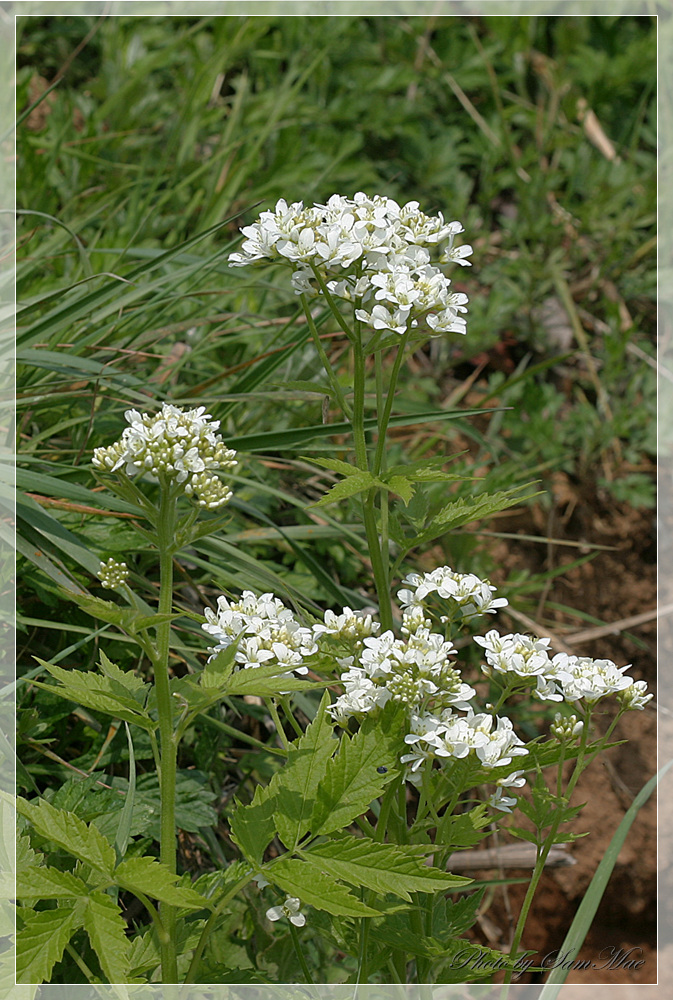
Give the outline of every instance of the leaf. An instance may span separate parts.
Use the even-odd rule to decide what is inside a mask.
[[[112,602],[86,594],[69,593],[71,598],[80,608],[93,617],[117,626],[131,635],[135,635],[140,632],[174,620],[181,615],[169,613],[156,613],[148,614],[141,609],[125,607]]]
[[[365,719],[358,733],[353,738],[343,735],[338,753],[329,763],[324,779],[321,783],[315,809],[310,821],[310,828],[314,836],[322,835],[342,829],[367,810],[371,802],[381,794],[385,786],[396,774],[396,766],[403,747],[403,731],[400,716],[404,710],[394,703],[389,703],[377,717]],[[388,770],[383,775],[377,770],[383,766]]]
[[[64,950],[72,935],[82,925],[81,908],[74,905],[39,912],[21,913],[25,921],[24,927],[16,933],[16,983],[41,983],[48,980],[55,964],[61,959]]]
[[[199,685],[207,690],[223,688],[234,670],[236,653],[238,646],[238,641],[234,641],[225,649],[218,652],[206,665],[199,678]]]
[[[406,506],[414,496],[415,491],[408,477],[399,475],[387,476],[384,481],[385,488],[400,496]]]
[[[256,789],[251,804],[244,806],[239,804],[231,819],[230,828],[232,838],[238,845],[248,860],[254,864],[261,864],[264,851],[275,835],[276,827],[274,814],[276,803],[275,796],[271,790],[260,785]]]
[[[410,902],[412,891],[435,892],[462,887],[470,883],[471,879],[455,876],[429,866],[414,854],[404,853],[403,847],[378,843],[366,838],[348,836],[312,846],[301,854],[302,858],[335,878],[341,879],[357,886],[363,886],[381,894],[392,893]]]
[[[227,446],[244,453],[282,450],[297,450],[313,439],[345,435],[352,433],[351,423],[343,421],[330,424],[320,424],[303,427],[295,427],[285,431],[272,431],[227,438]],[[437,410],[407,414],[394,414],[389,421],[389,427],[402,427],[431,422],[442,422],[448,420],[460,420],[483,414],[491,414],[501,411],[502,407],[485,408],[464,410]],[[364,427],[365,431],[378,431],[378,418],[365,418]],[[224,415],[221,410],[217,413],[220,417]],[[399,337],[394,342],[399,343]]]
[[[17,810],[29,820],[37,832],[78,859],[87,863],[97,870],[111,877],[115,862],[115,852],[112,846],[92,824],[86,824],[73,813],[58,809],[44,800],[37,804],[18,797],[16,803]]]
[[[328,505],[358,494],[377,486],[383,486],[382,482],[367,471],[356,471],[355,473],[337,483],[318,501],[307,506],[314,508]]]
[[[127,983],[131,960],[131,943],[126,934],[126,926],[119,907],[110,896],[103,892],[93,892],[88,900],[84,925],[92,947],[96,954],[102,969],[109,983]]]
[[[55,686],[32,680],[34,685],[82,706],[140,726],[150,732],[154,731],[158,725],[131,694],[120,684],[109,677],[99,675],[89,671],[67,670],[36,658],[60,684]]]
[[[16,894],[18,898],[53,899],[70,899],[88,896],[90,890],[81,879],[69,872],[46,866],[35,866],[25,870],[16,876]]]
[[[326,710],[330,702],[329,692],[325,692],[313,721],[299,740],[291,746],[287,761],[281,770],[277,771],[270,783],[270,787],[276,795],[279,807],[275,814],[276,828],[282,841],[291,851],[308,831],[318,789],[325,776],[327,765],[338,746],[333,727]]]
[[[357,467],[350,463],[336,459],[323,458],[319,457],[305,457],[303,460],[331,471],[337,472],[347,477],[354,475],[360,471]]]
[[[150,688],[150,685],[146,683],[136,674],[132,671],[124,671],[110,661],[106,654],[101,649],[100,656],[100,667],[103,674],[116,684],[120,686],[133,695],[139,704],[144,706],[146,699],[146,694]]]
[[[448,531],[466,524],[489,517],[493,514],[539,495],[540,491],[527,492],[533,484],[529,483],[504,491],[472,497],[459,498],[449,503],[433,516],[431,524],[414,539],[413,546],[418,546]]]
[[[285,856],[265,867],[264,874],[269,880],[292,896],[297,896],[305,903],[335,915],[359,917],[378,915],[379,911],[371,908],[352,895],[348,888],[336,882],[313,866],[302,861]]]
[[[209,908],[209,903],[191,888],[176,885],[179,877],[172,873],[160,862],[149,857],[141,857],[122,861],[114,871],[113,880],[121,887],[135,893],[142,893],[167,904],[189,909],[198,909]]]
[[[251,694],[262,696],[271,696],[297,690],[308,690],[323,687],[325,683],[319,682],[306,681],[288,673],[287,665],[277,664],[238,670],[231,675],[222,694],[227,696]]]

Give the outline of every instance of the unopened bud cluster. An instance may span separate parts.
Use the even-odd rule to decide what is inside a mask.
[[[231,469],[237,464],[235,458],[236,452],[226,446],[217,431],[219,426],[202,407],[185,411],[165,402],[157,415],[142,414],[136,410],[126,410],[125,417],[130,426],[124,430],[120,439],[111,446],[94,449],[93,465],[102,471],[115,472],[122,469],[130,476],[145,472],[158,479],[184,485],[184,492],[193,498],[199,506],[213,510],[225,505],[233,495],[214,473]]]
[[[581,735],[584,727],[584,723],[578,720],[577,716],[573,714],[569,716],[563,717],[560,713],[556,713],[553,721],[550,726],[551,733],[561,742],[568,742],[577,738]]]
[[[114,558],[110,557],[106,562],[101,562],[97,575],[104,587],[110,589],[114,589],[124,584],[128,576],[128,568],[125,562],[117,562]]]

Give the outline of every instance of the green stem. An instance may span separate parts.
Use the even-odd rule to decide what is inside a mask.
[[[322,344],[319,334],[309,307],[306,295],[302,294],[301,299],[310,333],[313,340],[322,363],[340,407],[347,420],[351,419],[352,415],[351,407],[346,400],[342,389],[336,377],[331,364]]]
[[[290,931],[294,947],[301,966],[303,974],[307,983],[313,985],[315,985],[314,981],[307,964],[299,939],[296,927],[290,921]]]
[[[341,312],[329,290],[323,277],[318,268],[315,264],[311,263],[311,267],[322,293],[327,302],[330,309],[346,336],[352,341],[356,339],[352,329],[345,320]]]
[[[381,470],[385,455],[386,437],[397,385],[400,370],[405,353],[411,329],[409,326],[401,339],[392,369],[388,391],[383,411],[378,418],[378,440],[372,469],[373,475],[378,475]],[[377,356],[377,367],[381,362],[381,352]]]
[[[368,974],[366,964],[367,951],[370,923],[370,918],[366,917],[360,918],[359,950],[357,976],[355,985],[358,986],[363,980],[366,984],[368,980]]]
[[[383,843],[385,840],[390,812],[397,793],[397,788],[399,781],[404,780],[401,774],[388,785],[382,799],[381,806],[376,826],[375,835],[375,841]]]
[[[271,715],[279,737],[286,752],[289,752],[289,744],[276,707],[274,699],[269,698],[263,698],[264,702],[268,710]]]
[[[283,713],[298,737],[302,737],[304,733],[300,725],[294,716],[291,706],[289,696],[282,696],[279,700],[283,709]]]
[[[555,841],[556,835],[563,819],[565,812],[563,805],[559,804],[548,833],[544,841],[539,848],[535,866],[518,919],[510,951],[510,958],[513,959],[516,955],[524,930],[529,911],[549,853]],[[573,790],[584,768],[584,761],[589,732],[591,708],[588,708],[585,717],[578,756],[564,796],[565,800],[569,802]],[[512,974],[510,970],[505,977],[504,982],[505,987],[511,982]]]
[[[156,629],[157,656],[154,666],[155,687],[159,720],[161,766],[160,775],[161,818],[160,825],[160,860],[174,874],[177,870],[175,815],[175,801],[177,758],[177,745],[173,729],[173,709],[169,679],[170,622],[163,622]],[[157,526],[157,543],[160,561],[160,581],[159,614],[170,614],[172,607],[173,577],[173,551],[176,516],[176,497],[168,483],[162,483],[159,518]],[[167,939],[161,943],[162,983],[167,984],[177,983],[176,908],[161,902],[160,912]]]
[[[184,983],[189,984],[194,982],[206,944],[215,923],[230,900],[253,879],[255,873],[251,872],[236,883],[219,901],[210,915],[202,931],[191,961]]]

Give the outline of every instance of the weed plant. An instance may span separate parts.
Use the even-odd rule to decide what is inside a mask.
[[[499,650],[493,631],[462,654],[466,680],[449,679],[448,646],[470,638],[493,596],[474,523],[512,505],[544,501],[544,478],[555,469],[622,502],[651,504],[654,254],[653,29],[649,18],[232,18],[27,18],[19,21],[19,539],[19,782],[22,793],[20,947],[21,981],[448,982],[465,979],[451,958],[466,947],[482,893],[446,869],[450,853],[479,843],[495,822],[534,846],[532,894],[549,851],[576,809],[568,801],[578,774],[611,737],[591,738],[597,678],[629,708],[647,697],[620,669],[551,659],[544,641],[518,636]],[[238,231],[278,201],[325,204],[334,191],[377,193],[464,225],[476,267],[451,271],[452,317],[426,326],[433,310],[386,299],[353,303],[363,293],[326,286],[339,275],[282,252],[256,271],[228,266],[241,249]],[[176,455],[148,481],[101,462],[96,485],[90,460],[119,441],[126,409],[136,444],[159,413],[237,454],[186,467],[189,476],[223,472],[226,486],[173,476]],[[390,691],[363,656],[391,632],[403,659],[419,628],[441,636],[442,683],[414,676],[454,695]],[[507,957],[489,955],[510,977],[520,971],[528,896]],[[526,740],[496,719],[506,701]],[[529,782],[515,821],[509,791]],[[279,260],[304,273],[294,291]],[[250,645],[256,619],[274,634]],[[575,760],[569,785],[561,784],[562,762]],[[523,648],[540,669],[517,669]],[[543,700],[521,695],[524,674]],[[469,297],[468,335],[460,325],[466,293]],[[362,257],[341,270],[356,281]],[[560,776],[549,786],[540,775],[548,765]],[[494,735],[501,754],[483,764]],[[522,599],[540,582],[519,580]]]

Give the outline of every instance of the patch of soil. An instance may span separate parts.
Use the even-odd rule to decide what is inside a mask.
[[[631,624],[627,621],[657,607],[652,511],[635,511],[557,474],[551,484],[554,506],[550,514],[538,507],[518,511],[496,526],[506,531],[614,547],[554,580],[538,609],[541,635],[554,634],[556,646],[584,656],[613,659],[618,665],[632,663],[631,675],[653,687],[656,680],[656,619]],[[566,830],[589,834],[568,845],[574,864],[545,871],[527,923],[522,946],[534,950],[539,958],[558,951],[578,907],[620,821],[639,790],[657,769],[656,713],[651,703],[644,711],[627,713],[620,721],[613,738],[629,741],[610,750],[585,771],[574,793],[573,803],[586,805]],[[568,983],[653,983],[657,981],[656,936],[657,809],[654,795],[639,812],[620,853],[588,937],[576,960],[584,964],[569,972]],[[523,541],[519,544],[508,539],[496,548],[503,580],[515,568],[537,573],[576,561],[579,549]],[[508,887],[506,900],[501,889],[488,913],[491,931],[484,936],[484,944],[506,945],[526,890],[526,884]],[[595,627],[559,610],[558,605],[574,608],[615,627],[593,638]],[[535,631],[524,623],[511,616],[512,631]],[[597,719],[604,732],[611,717],[606,713]],[[524,976],[520,981],[541,981],[541,973]]]

